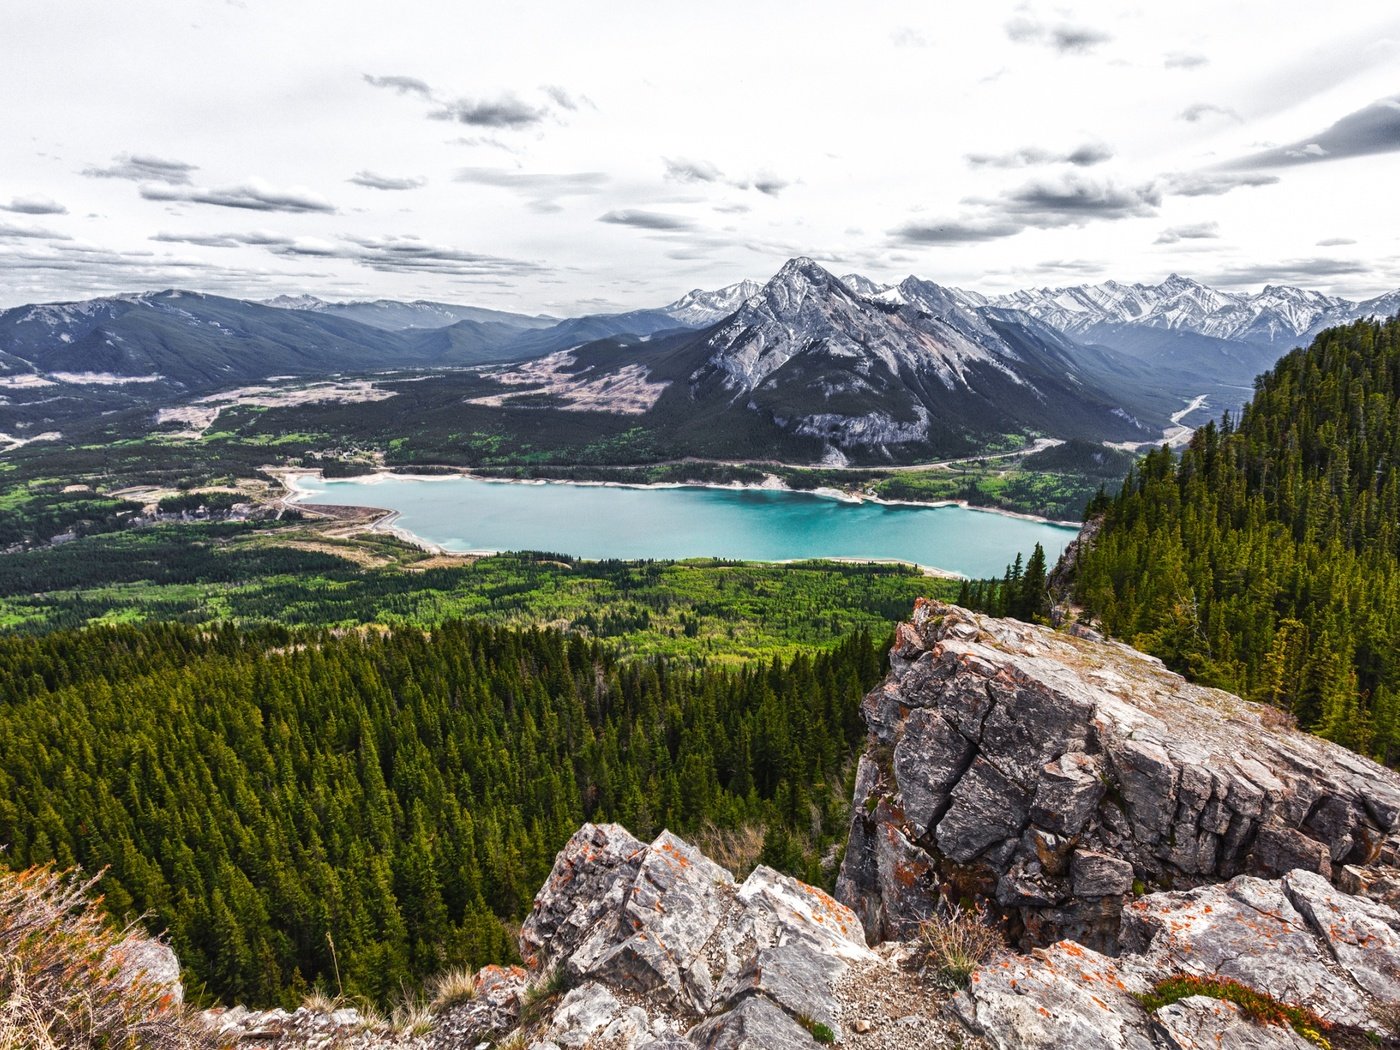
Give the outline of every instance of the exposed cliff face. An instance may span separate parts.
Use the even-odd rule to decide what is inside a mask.
[[[872,942],[906,934],[928,913],[940,889],[990,900],[1011,920],[1013,934],[1022,945],[1046,945],[1067,936],[1097,949],[1117,950],[1121,914],[1135,888],[1189,888],[1249,874],[1272,878],[1299,868],[1332,880],[1365,881],[1364,868],[1395,864],[1400,847],[1400,777],[1336,745],[1287,728],[1272,710],[1185,681],[1132,649],[925,602],[898,632],[890,676],[863,703],[871,741],[859,769],[852,832],[836,893],[860,915]]]

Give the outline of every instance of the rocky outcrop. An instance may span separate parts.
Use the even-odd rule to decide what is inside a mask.
[[[519,934],[523,968],[483,970],[474,1000],[442,1009],[416,1031],[393,1033],[349,1011],[228,1011],[213,1017],[223,1037],[260,1049],[337,1045],[364,1050],[417,1050],[511,1044],[535,1050],[809,1050],[832,1041],[851,1050],[1207,1050],[1400,1049],[1400,838],[1400,777],[1338,747],[1294,731],[1269,710],[1185,681],[1125,646],[923,603],[899,631],[888,679],[863,702],[871,739],[858,768],[852,831],[834,898],[763,866],[741,881],[669,831],[644,844],[618,825],[584,825],[562,849]],[[908,942],[924,919],[947,922],[946,901],[977,899],[1007,940],[956,990],[947,958]]]
[[[866,948],[855,915],[822,892],[762,867],[740,882],[669,832],[646,845],[615,825],[585,825],[563,849],[520,934],[528,968],[488,968],[478,975],[476,998],[443,1008],[413,1029],[396,1031],[348,1009],[251,1012],[240,1008],[208,1014],[221,1039],[255,1050],[340,1046],[352,1050],[422,1050],[509,1045],[541,1050],[811,1050],[831,1040],[851,1050],[1057,1050],[1064,1047],[1110,1050],[1297,1050],[1318,1044],[1288,1025],[1261,1023],[1207,985],[1161,1005],[1142,1001],[1163,977],[1184,976],[1235,982],[1307,1012],[1308,1024],[1337,1047],[1400,1047],[1388,1027],[1400,980],[1400,916],[1388,906],[1343,892],[1317,873],[1298,870],[1271,881],[1242,875],[1226,883],[1136,897],[1124,910],[1116,957],[1070,941],[989,959],[955,995],[936,973],[936,963],[904,943]]]
[[[586,825],[559,854],[551,875],[521,931],[522,956],[536,972],[558,971],[574,987],[555,1016],[545,1044],[583,1045],[569,1034],[611,1032],[630,1046],[688,1035],[694,1045],[710,1047],[815,1047],[810,1028],[819,1024],[840,1032],[844,1021],[834,987],[852,965],[874,962],[856,915],[824,893],[761,866],[742,882],[669,832],[645,846],[617,825]]]
[[[1392,1011],[1400,1000],[1400,914],[1385,906],[1340,892],[1319,874],[1298,870],[1276,881],[1240,876],[1225,884],[1178,892],[1152,894],[1133,901],[1123,914],[1123,953],[1115,958],[1067,941],[1023,956],[1008,957],[980,972],[952,1004],[955,1014],[998,1047],[1043,1050],[1067,1046],[1186,1050],[1196,1047],[1305,1047],[1314,1045],[1288,1025],[1261,1025],[1220,997],[1194,994],[1151,1011],[1139,999],[1165,977],[1182,976],[1237,983],[1280,1002],[1304,1008],[1318,1019],[1317,1033],[1353,1033],[1372,1045],[1395,1045]]]
[[[1009,931],[1023,948],[1068,938],[1098,950],[1117,952],[1122,913],[1137,891],[1201,887],[1248,874],[1273,879],[1297,868],[1349,886],[1377,883],[1400,852],[1400,776],[1338,746],[1289,728],[1276,711],[1183,680],[1155,660],[1125,646],[975,614],[956,607],[921,601],[912,622],[900,626],[887,679],[862,704],[871,737],[858,772],[852,829],[836,893],[859,914],[871,942],[908,935],[943,893],[988,900],[1009,922]]]

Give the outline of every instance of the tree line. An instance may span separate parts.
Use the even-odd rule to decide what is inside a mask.
[[[1329,329],[1256,380],[1254,397],[1236,422],[1227,416],[1198,430],[1178,459],[1167,447],[1150,453],[1132,470],[1117,498],[1099,498],[1091,508],[1102,526],[1078,565],[1073,594],[1107,629],[1197,680],[1278,706],[1294,715],[1301,726],[1392,765],[1400,759],[1400,318]]]
[[[882,649],[863,631],[830,649],[734,669],[698,668],[655,659],[622,660],[601,643],[550,631],[451,620],[431,628],[332,630],[159,623],[0,638],[0,839],[14,868],[50,861],[109,871],[102,884],[110,911],[168,933],[200,995],[256,1004],[293,1003],[314,986],[384,1001],[448,966],[509,960],[514,950],[508,923],[524,916],[558,849],[584,820],[619,820],[643,838],[665,827],[690,835],[705,827],[769,827],[762,859],[815,882],[830,878],[820,856],[844,837],[850,757],[863,737],[859,699],[882,673]]]

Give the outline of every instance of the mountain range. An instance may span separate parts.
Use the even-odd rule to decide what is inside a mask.
[[[65,428],[76,416],[163,403],[272,378],[496,366],[476,404],[645,415],[656,429],[729,438],[696,440],[694,452],[761,455],[777,434],[793,454],[833,460],[894,458],[968,451],[1013,433],[1140,443],[1158,437],[1184,403],[1203,394],[1210,409],[1233,408],[1282,353],[1324,327],[1400,310],[1400,290],[1361,303],[1293,287],[1269,286],[1253,295],[1222,291],[1174,274],[1157,285],[1115,282],[984,295],[911,277],[886,285],[854,273],[838,278],[809,259],[793,259],[763,285],[747,280],[714,290],[696,289],[660,308],[564,319],[426,301],[331,301],[286,295],[259,303],[177,290],[12,308],[0,314],[0,433]]]
[[[640,341],[610,340],[573,348],[494,373],[499,387],[477,403],[632,413],[675,441],[684,433],[694,454],[761,457],[781,448],[791,455],[831,462],[907,459],[973,451],[1008,434],[1033,432],[1093,440],[1144,441],[1159,435],[1175,402],[1155,389],[1144,369],[1099,347],[1081,346],[1028,314],[986,306],[969,306],[940,286],[910,278],[898,298],[864,296],[808,258],[792,259],[732,313],[707,328]]]

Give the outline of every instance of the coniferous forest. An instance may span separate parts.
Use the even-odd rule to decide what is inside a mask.
[[[313,986],[383,1001],[450,966],[508,960],[513,950],[509,923],[524,916],[558,849],[584,820],[618,820],[643,837],[666,826],[685,834],[767,826],[759,859],[812,881],[830,881],[821,855],[844,836],[850,758],[863,735],[858,700],[882,673],[882,647],[863,631],[832,649],[735,670],[672,665],[661,658],[621,661],[603,645],[556,632],[453,621],[432,628],[329,630],[163,624],[106,627],[0,639],[0,837],[15,868],[49,860],[109,871],[102,883],[110,911],[169,933],[196,995],[248,1003],[294,1003]]]
[[[1280,707],[1294,715],[1301,726],[1391,764],[1400,759],[1400,318],[1381,323],[1363,322],[1322,332],[1308,348],[1294,351],[1256,381],[1255,397],[1236,423],[1228,418],[1199,429],[1179,460],[1166,448],[1150,454],[1131,473],[1118,497],[1096,499],[1089,512],[1102,517],[1101,531],[1078,565],[1074,595],[1108,630],[1194,678]]]

